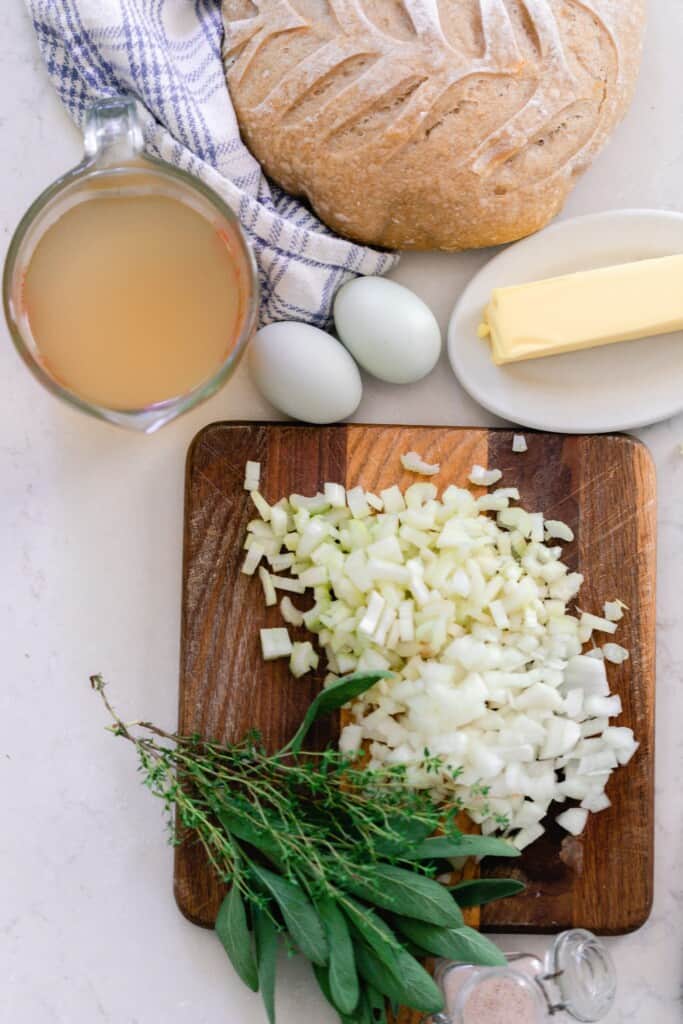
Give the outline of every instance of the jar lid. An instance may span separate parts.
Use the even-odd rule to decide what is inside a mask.
[[[546,978],[554,982],[560,993],[562,1001],[556,1009],[563,1008],[580,1022],[596,1022],[602,1020],[613,1005],[616,989],[616,977],[613,961],[605,945],[591,932],[581,929],[572,929],[557,936],[546,957]]]

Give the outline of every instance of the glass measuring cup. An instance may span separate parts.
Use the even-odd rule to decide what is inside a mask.
[[[165,162],[143,153],[143,141],[134,101],[126,98],[113,98],[96,102],[87,113],[84,128],[84,160],[48,187],[27,210],[12,238],[5,263],[3,289],[5,315],[16,349],[33,374],[50,392],[80,410],[105,421],[149,433],[208,398],[231,376],[256,326],[258,307],[258,280],[253,252],[235,216],[221,198],[201,181]],[[219,361],[212,360],[210,373],[180,393],[166,394],[136,408],[92,399],[57,374],[44,354],[30,322],[25,297],[26,278],[33,254],[48,230],[69,211],[95,197],[132,197],[161,197],[178,201],[201,216],[211,227],[226,249],[221,251],[234,276],[235,316],[226,332],[225,346]]]
[[[612,959],[605,945],[592,933],[582,929],[572,929],[556,935],[543,960],[529,953],[506,953],[507,966],[485,967],[452,961],[438,960],[434,976],[445,995],[444,1012],[427,1017],[423,1024],[504,1024],[545,1024],[558,1013],[562,1019],[586,1023],[602,1021],[613,1005],[616,989],[615,971]]]

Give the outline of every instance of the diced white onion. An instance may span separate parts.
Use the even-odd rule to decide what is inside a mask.
[[[274,575],[270,577],[275,588],[293,593],[302,594],[305,592],[306,587],[299,579],[295,579]]]
[[[584,693],[583,689],[579,688],[567,690],[564,702],[563,710],[568,719],[578,721],[581,715],[583,709]]]
[[[540,757],[544,759],[555,758],[565,755],[575,747],[580,738],[580,727],[576,722],[566,718],[554,717],[548,723],[545,742],[540,751]]]
[[[606,727],[602,734],[602,738],[607,745],[616,749],[630,748],[634,742],[634,736],[631,728],[621,727]]]
[[[545,830],[540,824],[536,823],[528,826],[519,830],[516,835],[512,838],[512,842],[515,847],[521,851],[534,842],[544,834]]]
[[[240,571],[247,575],[253,575],[258,567],[260,561],[264,554],[264,548],[261,544],[253,543],[248,550]]]
[[[499,481],[502,477],[502,472],[498,469],[494,469],[488,470],[481,466],[474,464],[468,478],[473,485],[488,487]]]
[[[385,513],[392,514],[398,514],[406,508],[402,492],[397,485],[393,486],[380,492],[380,497],[383,503]]]
[[[588,810],[583,808],[572,808],[558,815],[555,820],[560,826],[572,835],[577,836],[581,834],[585,828],[588,817]]]
[[[544,527],[544,521],[542,513],[529,513],[530,531],[530,540],[535,543],[539,543],[543,541]]]
[[[347,491],[347,503],[353,515],[356,519],[362,519],[366,517],[370,514],[370,509],[366,499],[364,491],[360,486]]]
[[[368,604],[364,615],[358,625],[358,631],[368,636],[372,636],[377,628],[380,618],[385,606],[385,599],[376,591],[372,591],[369,597]]]
[[[328,579],[328,572],[324,565],[315,565],[301,572],[298,577],[299,581],[304,585],[304,588],[313,587],[326,583]]]
[[[608,725],[608,717],[597,717],[584,720],[580,725],[582,737],[590,737],[603,734]]]
[[[423,460],[419,454],[413,451],[400,455],[400,461],[405,470],[421,475],[426,475],[428,476],[437,474],[440,470],[440,464],[430,464]]]
[[[617,762],[616,756],[613,751],[607,749],[600,750],[593,754],[588,754],[580,759],[578,763],[578,776],[587,776],[599,774],[610,770],[616,766]]]
[[[288,596],[284,596],[280,603],[280,611],[284,621],[294,626],[301,626],[304,622],[304,616],[302,612],[294,606],[291,600]]]
[[[380,648],[385,645],[388,633],[397,618],[397,613],[396,609],[389,607],[385,607],[372,638],[374,643]]]
[[[604,618],[610,621],[617,622],[623,618],[623,612],[624,606],[620,600],[605,602],[603,609]]]
[[[556,538],[568,542],[574,541],[574,533],[568,525],[558,520],[545,520],[545,529],[546,535],[550,538]]]
[[[567,690],[578,688],[582,689],[586,695],[605,696],[610,692],[604,662],[586,655],[576,655],[569,659],[565,670],[564,683]]]
[[[363,731],[361,726],[356,724],[348,724],[342,729],[339,740],[339,748],[342,753],[347,754],[359,750],[361,746],[363,737]]]
[[[287,628],[276,627],[278,628],[260,629],[260,639],[263,659],[267,661],[274,660],[283,657],[289,657],[292,651],[292,646]]]
[[[288,518],[286,510],[282,507],[277,505],[270,508],[270,523],[272,532],[275,537],[283,537],[287,533],[288,523]]]
[[[606,602],[603,617],[569,609],[584,580],[561,561],[562,550],[550,540],[570,540],[569,527],[517,506],[518,488],[500,488],[476,499],[468,489],[451,484],[439,495],[434,483],[421,481],[403,491],[392,485],[379,495],[331,483],[313,497],[293,494],[270,505],[256,488],[250,494],[260,516],[249,522],[243,573],[258,572],[267,603],[276,604],[277,590],[313,594],[313,606],[303,613],[285,595],[279,604],[283,622],[310,630],[327,661],[326,685],[350,671],[391,671],[351,707],[352,723],[342,732],[341,748],[351,752],[366,746],[370,766],[404,764],[408,784],[431,790],[435,800],[460,801],[486,836],[503,831],[520,850],[539,837],[552,801],[577,800],[583,804],[559,816],[570,831],[586,824],[583,816],[610,806],[605,788],[612,771],[629,761],[639,747],[630,729],[609,724],[621,711],[620,697],[610,694],[607,666],[624,660],[628,652],[615,642],[582,654],[581,647],[596,632],[614,634],[622,611],[621,602]],[[292,675],[301,676],[317,667],[318,655],[311,640],[291,642],[286,629],[260,631],[264,658],[289,657]],[[489,486],[501,479],[500,471],[474,467],[470,480],[478,486]],[[426,771],[425,749],[441,758],[442,770]]]
[[[515,453],[523,453],[528,450],[528,446],[525,435],[515,434],[512,441],[512,451]]]
[[[597,813],[603,810],[608,809],[611,805],[611,801],[604,791],[597,789],[589,792],[587,796],[581,801],[581,808],[593,813]]]
[[[502,602],[498,600],[494,600],[489,603],[489,608],[495,624],[498,629],[509,629],[510,623],[504,606]]]
[[[287,553],[285,554],[278,554],[273,556],[269,556],[269,563],[274,572],[280,572],[292,567],[295,561],[295,556],[291,553]]]
[[[639,743],[634,739],[628,747],[619,747],[616,751],[616,755],[619,765],[623,766],[627,764],[639,748]]]
[[[629,651],[622,646],[614,643],[607,643],[603,645],[602,650],[605,660],[614,664],[620,664],[629,659]]]
[[[591,631],[605,632],[611,634],[615,634],[617,627],[616,623],[607,619],[587,613],[582,613],[580,623]]]
[[[247,460],[245,467],[244,489],[248,491],[253,491],[258,489],[260,482],[261,463]]]
[[[249,494],[261,518],[265,522],[270,522],[271,509],[269,504],[263,497],[258,490],[254,490]]]
[[[342,508],[346,507],[346,492],[344,487],[340,484],[329,482],[324,483],[324,495],[332,508]]]
[[[617,695],[607,697],[603,696],[587,696],[584,703],[584,709],[587,716],[592,717],[602,716],[609,717],[618,715],[622,712],[621,698]]]
[[[267,606],[272,606],[276,604],[277,598],[273,582],[273,578],[264,567],[261,566],[258,571],[259,576],[262,586],[265,602]]]
[[[313,669],[318,668],[319,658],[317,654],[314,650],[310,641],[293,642],[290,658],[290,671],[295,678],[299,678]]]

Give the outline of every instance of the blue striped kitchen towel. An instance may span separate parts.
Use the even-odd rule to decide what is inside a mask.
[[[78,125],[82,123],[85,110],[94,99],[125,93],[134,95],[140,102],[145,142],[148,151],[198,176],[219,193],[239,217],[255,248],[262,291],[261,323],[293,318],[325,328],[329,322],[332,299],[337,288],[355,274],[382,274],[394,264],[396,256],[351,243],[333,234],[301,203],[271,183],[241,140],[220,57],[223,32],[220,0],[27,0],[42,55],[59,95]]]

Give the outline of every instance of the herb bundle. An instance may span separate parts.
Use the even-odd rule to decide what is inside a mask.
[[[316,696],[294,738],[281,751],[268,755],[255,732],[233,746],[203,740],[199,737],[170,734],[147,722],[124,723],[112,708],[99,675],[91,679],[113,719],[112,732],[134,743],[146,786],[175,814],[174,843],[189,832],[201,843],[218,878],[230,887],[217,916],[215,930],[240,978],[254,991],[261,990],[269,1021],[273,1024],[277,948],[281,940],[310,960],[318,985],[345,1024],[384,1024],[386,1001],[432,1014],[443,1009],[443,995],[419,960],[432,955],[490,965],[506,962],[497,947],[464,923],[461,908],[519,892],[524,886],[512,879],[475,879],[447,888],[435,879],[449,858],[491,855],[513,857],[519,852],[504,840],[460,833],[454,822],[460,806],[436,807],[427,793],[408,787],[402,765],[371,769],[329,747],[321,752],[301,752],[305,737],[316,718],[342,706],[375,684],[385,673],[370,673],[342,678]],[[444,771],[441,761],[425,752],[425,767],[432,772]]]

